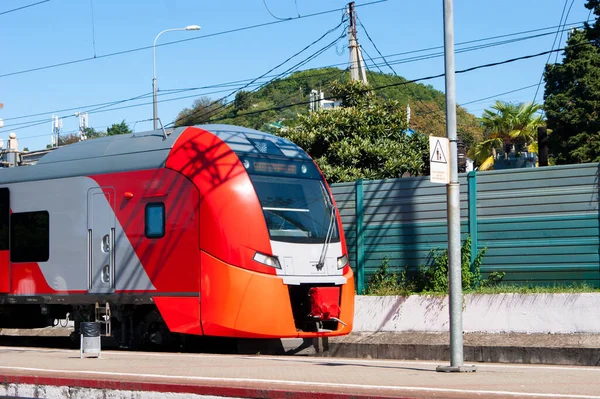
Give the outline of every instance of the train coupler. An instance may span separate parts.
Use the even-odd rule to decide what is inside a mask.
[[[310,308],[311,310],[309,316],[318,321],[335,321],[345,325],[347,324],[339,319],[340,313],[339,301],[340,295],[340,287],[314,287],[309,290],[308,295],[310,299]]]

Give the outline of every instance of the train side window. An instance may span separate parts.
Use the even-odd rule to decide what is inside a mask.
[[[49,258],[49,213],[45,211],[13,213],[10,219],[11,230],[10,253],[11,262],[46,262]]]
[[[0,188],[0,251],[9,249],[9,217],[10,213],[9,194],[9,188]]]
[[[161,203],[148,203],[145,208],[145,236],[148,238],[162,238],[165,234],[165,207],[164,203],[160,202]]]

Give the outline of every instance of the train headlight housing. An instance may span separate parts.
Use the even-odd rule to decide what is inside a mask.
[[[337,258],[337,269],[343,269],[348,263],[348,257],[346,254],[342,256]]]
[[[267,266],[272,267],[277,269],[281,269],[281,266],[279,261],[277,257],[271,256],[266,255],[258,252],[256,252],[253,258],[254,261],[258,262]]]

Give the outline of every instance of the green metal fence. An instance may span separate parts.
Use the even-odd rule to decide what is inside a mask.
[[[504,281],[519,283],[549,284],[578,282],[598,286],[600,279],[598,188],[598,164],[577,165],[470,173],[460,176],[461,230],[464,240],[470,233],[472,242],[472,257],[479,250],[485,247],[487,251],[483,259],[482,272],[502,271],[506,273]],[[348,245],[350,259],[355,268],[357,279],[357,287],[360,293],[370,278],[387,258],[391,267],[414,268],[424,264],[431,249],[445,249],[447,245],[446,186],[430,183],[428,177],[423,177],[334,184],[332,189],[341,214]]]

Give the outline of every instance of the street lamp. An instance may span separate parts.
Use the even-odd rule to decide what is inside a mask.
[[[152,82],[153,88],[153,122],[154,130],[158,129],[158,122],[157,99],[157,95],[156,70],[156,43],[158,39],[163,33],[171,31],[184,31],[182,30],[191,31],[200,30],[200,26],[196,25],[190,25],[184,28],[177,28],[167,29],[162,31],[155,37],[153,45],[153,78]]]

